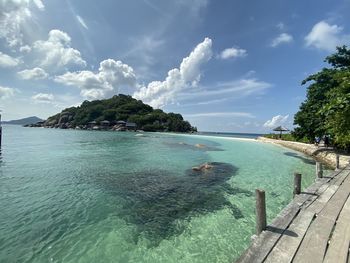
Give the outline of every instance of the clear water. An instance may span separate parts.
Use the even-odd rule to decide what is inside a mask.
[[[232,262],[249,245],[250,237],[254,232],[255,219],[254,210],[254,189],[259,188],[266,190],[269,222],[291,200],[293,173],[297,171],[303,173],[303,187],[311,184],[314,178],[314,165],[311,159],[293,151],[277,146],[250,141],[205,136],[146,133],[142,136],[131,133],[81,131],[29,128],[8,125],[3,127],[3,143],[0,167],[0,262],[219,262]],[[213,170],[216,174],[195,174],[190,168],[205,162],[221,162]],[[203,144],[208,147],[200,148],[195,144]]]

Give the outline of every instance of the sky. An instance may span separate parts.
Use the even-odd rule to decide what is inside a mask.
[[[126,1],[116,0],[74,0],[0,0],[0,107],[4,120],[16,119],[31,116],[37,116],[44,119],[70,106],[78,106],[85,100],[104,99],[120,93],[130,95],[166,112],[181,113],[185,119],[202,131],[265,133],[280,124],[293,129],[293,117],[306,95],[306,87],[301,85],[302,80],[326,66],[323,58],[335,52],[337,46],[350,44],[350,0],[324,0],[295,1],[279,0],[220,0],[130,0]]]

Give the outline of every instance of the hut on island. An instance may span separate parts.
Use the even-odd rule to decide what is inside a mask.
[[[280,132],[279,136],[280,140],[282,136],[282,132],[290,131],[289,130],[289,129],[283,126],[279,126],[275,128],[274,127],[273,131],[279,131]]]
[[[92,122],[88,122],[87,127],[87,129],[91,129],[98,124],[97,123],[96,121],[90,121]]]
[[[100,122],[100,128],[103,129],[108,129],[110,125],[110,122],[108,120],[104,120]]]
[[[137,126],[136,123],[131,122],[127,122],[125,125],[125,126],[127,130],[131,130],[136,131]]]

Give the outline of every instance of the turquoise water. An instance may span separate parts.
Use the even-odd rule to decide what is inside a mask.
[[[250,237],[254,232],[255,219],[254,208],[254,189],[259,188],[266,190],[268,217],[269,222],[291,200],[293,173],[297,171],[303,173],[303,187],[311,184],[314,178],[314,161],[296,152],[277,146],[250,141],[206,136],[146,133],[142,136],[133,133],[103,132],[26,128],[8,125],[3,127],[3,144],[0,164],[0,262],[231,262],[249,245]],[[191,168],[205,162],[213,162],[213,168],[206,173],[194,172]]]

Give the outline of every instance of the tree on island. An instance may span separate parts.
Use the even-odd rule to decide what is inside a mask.
[[[62,122],[64,127],[72,128],[85,126],[90,122],[94,122],[99,123],[106,120],[112,124],[118,121],[124,121],[136,123],[138,129],[150,131],[188,132],[197,131],[196,127],[192,127],[190,123],[184,120],[181,114],[171,113],[166,113],[159,109],[155,109],[139,100],[137,100],[128,95],[119,94],[108,99],[89,101],[84,101],[79,107],[71,107],[63,110],[62,112],[50,117],[45,121],[44,126],[49,127],[62,127]]]
[[[350,50],[345,46],[337,47],[337,53],[326,57],[325,61],[332,66],[329,68],[324,68],[319,72],[310,76],[303,80],[302,85],[309,83],[307,90],[307,99],[301,104],[300,109],[296,114],[294,120],[294,124],[299,126],[294,129],[293,135],[298,139],[307,138],[311,143],[315,136],[322,136],[326,134],[330,135],[335,146],[343,149],[350,150]]]

